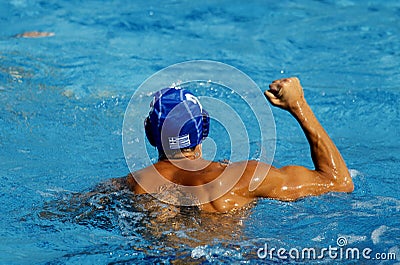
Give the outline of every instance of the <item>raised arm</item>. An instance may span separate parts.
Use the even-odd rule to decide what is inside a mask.
[[[308,140],[315,169],[311,170],[301,166],[287,166],[279,169],[272,167],[264,181],[255,191],[255,196],[270,197],[285,200],[294,200],[306,196],[323,194],[330,191],[347,192],[354,191],[353,183],[346,165],[337,148],[316,118],[311,109],[304,98],[303,90],[297,78],[289,78],[274,81],[270,86],[270,90],[265,91],[265,95],[272,105],[279,107],[290,112],[296,118],[304,132]]]

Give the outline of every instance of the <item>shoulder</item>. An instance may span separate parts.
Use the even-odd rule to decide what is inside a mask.
[[[227,169],[229,172],[229,174],[240,175],[240,178],[238,182],[235,186],[235,188],[245,189],[250,192],[254,189],[253,187],[257,186],[264,181],[269,174],[271,170],[273,171],[277,169],[266,163],[254,160],[250,160],[246,161],[242,161],[233,163],[228,166]]]
[[[233,175],[239,177],[237,183],[227,192],[219,198],[210,204],[217,210],[215,211],[224,212],[240,208],[250,203],[257,197],[255,192],[251,190],[254,180],[259,181],[265,179],[271,166],[265,163],[253,160],[236,162],[235,162],[228,165],[225,170],[226,174],[224,175],[229,179],[231,179]]]
[[[246,177],[250,176],[251,177],[255,174],[268,174],[268,173],[272,167],[272,166],[266,163],[254,160],[250,160],[246,161],[242,161],[233,163],[228,166],[228,168],[236,170],[240,169],[243,170],[243,176],[241,177]]]
[[[157,165],[158,163],[151,165],[142,169],[130,173],[125,177],[127,185],[131,191],[132,191],[137,194],[140,194],[147,193],[145,189],[141,186],[144,184],[145,186],[153,179],[152,176],[153,176],[158,172]]]

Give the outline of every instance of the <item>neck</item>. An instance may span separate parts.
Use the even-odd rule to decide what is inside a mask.
[[[195,160],[202,159],[202,154],[201,145],[199,144],[193,149],[183,149],[174,151],[169,153],[165,153],[161,152],[159,154],[159,161],[166,160],[175,160],[173,161],[182,160]]]

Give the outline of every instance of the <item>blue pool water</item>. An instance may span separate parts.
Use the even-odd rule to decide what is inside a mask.
[[[400,84],[400,4],[397,0],[387,1],[198,1],[58,1],[2,0],[0,8],[0,264],[158,264],[213,263],[228,264],[293,263],[276,256],[259,259],[256,251],[266,243],[273,248],[321,248],[336,246],[339,236],[347,240],[347,247],[372,249],[374,253],[396,253],[396,260],[360,260],[360,264],[393,264],[400,262],[400,186],[398,182],[400,167]],[[227,63],[245,72],[264,90],[273,79],[297,75],[302,81],[308,102],[342,153],[354,178],[355,190],[352,194],[329,194],[292,203],[261,199],[253,206],[233,214],[205,214],[191,208],[181,209],[155,202],[150,198],[96,186],[110,178],[124,176],[129,172],[123,155],[121,137],[124,112],[132,94],[144,80],[158,70],[175,63],[196,59],[207,59]],[[278,134],[274,165],[300,164],[311,167],[307,142],[295,120],[282,110],[273,109]],[[28,31],[54,32],[56,36],[36,39],[13,37]],[[327,257],[320,260],[306,260],[302,263],[358,263],[353,260],[340,260]]]

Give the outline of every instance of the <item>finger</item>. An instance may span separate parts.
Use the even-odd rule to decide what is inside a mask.
[[[268,90],[266,90],[265,92],[264,90],[264,95],[268,98],[276,98],[276,96]]]
[[[268,99],[268,100],[273,106],[280,107],[282,106],[282,103],[277,99]]]
[[[280,84],[276,83],[273,83],[269,85],[270,90],[269,91],[269,92],[275,94],[273,95],[277,95],[279,92],[281,87]]]
[[[269,100],[271,104],[276,105],[279,103],[279,99],[272,93],[267,90],[267,91],[264,92],[264,94],[268,100],[268,102]]]
[[[291,77],[290,79],[299,84],[300,84],[300,80],[296,77]]]
[[[271,89],[275,89],[277,86],[277,82],[275,81],[269,85],[270,90]]]

